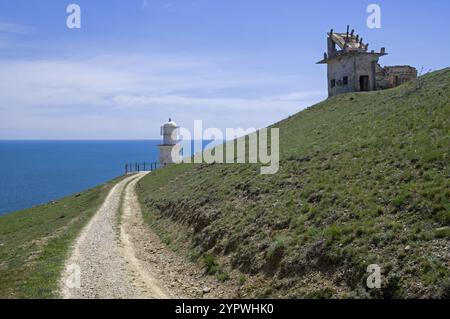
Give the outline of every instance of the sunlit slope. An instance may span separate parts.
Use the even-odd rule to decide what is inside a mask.
[[[221,164],[209,165],[176,165],[158,171],[144,178],[139,185],[139,194],[147,221],[172,248],[205,264],[206,269],[222,280],[236,280],[238,295],[253,297],[450,297],[450,242],[449,238],[450,214],[449,150],[450,146],[450,68],[425,75],[420,81],[385,91],[346,94],[329,99],[274,125],[280,129],[280,172],[274,175],[260,175],[258,165]],[[382,290],[366,289],[366,269],[369,264],[379,264],[382,270]]]

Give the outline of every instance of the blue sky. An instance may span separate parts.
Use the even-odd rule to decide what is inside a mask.
[[[348,23],[376,50],[385,46],[389,55],[381,59],[381,65],[409,64],[434,70],[447,67],[450,60],[450,45],[448,41],[450,2],[446,0],[422,1],[415,0],[375,1],[347,0],[340,3],[336,1],[262,0],[67,0],[0,0],[0,139],[137,139],[158,138],[160,124],[170,116],[181,125],[190,128],[196,119],[202,119],[206,127],[263,127],[282,119],[326,97],[326,68],[316,64],[326,49],[326,32],[331,29],[344,32]],[[82,9],[81,29],[73,30],[66,28],[66,6],[76,2]],[[366,26],[367,6],[373,2],[381,7],[382,29],[370,29]]]

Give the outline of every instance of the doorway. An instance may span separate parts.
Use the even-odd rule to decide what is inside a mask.
[[[360,76],[360,91],[369,91],[369,76]]]
[[[400,83],[399,82],[399,78],[400,77],[396,76],[394,78],[394,87],[397,87]]]

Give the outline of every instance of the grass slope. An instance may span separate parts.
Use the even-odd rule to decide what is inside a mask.
[[[450,68],[426,75],[421,79],[422,87],[413,82],[391,90],[362,93],[352,93],[331,98],[274,125],[280,129],[280,172],[274,175],[260,175],[258,165],[203,165],[182,164],[162,169],[144,178],[137,186],[145,219],[167,244],[201,262],[222,269],[221,276],[232,270],[242,273],[237,281],[243,296],[276,297],[372,297],[379,298],[450,297],[449,246],[450,206],[449,158],[450,132]],[[366,289],[367,266],[374,263],[382,267],[382,290]]]
[[[71,245],[82,228],[89,220],[101,205],[112,187],[116,184],[119,178],[108,183],[78,194],[47,204],[0,217],[0,298],[48,298],[57,297],[57,289],[61,271]]]

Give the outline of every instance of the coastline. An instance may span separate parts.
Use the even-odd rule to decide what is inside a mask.
[[[71,246],[74,240],[83,228],[91,219],[103,202],[112,187],[122,180],[126,176],[121,176],[108,182],[87,190],[53,201],[53,202],[0,216],[0,283],[0,298],[57,298],[58,283],[61,272]]]
[[[158,155],[156,146],[159,142],[155,140],[135,141],[2,141],[0,143],[0,193],[0,216],[51,202],[81,192],[85,191],[107,182],[123,174],[125,163],[146,162],[155,162]]]

